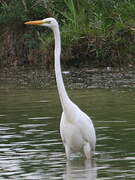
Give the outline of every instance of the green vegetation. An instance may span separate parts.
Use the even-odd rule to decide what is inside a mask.
[[[64,65],[81,66],[120,66],[135,65],[135,34],[129,28],[135,26],[135,0],[68,0],[26,0],[0,0],[0,49],[1,47],[0,56],[0,66],[15,65],[13,66],[26,64],[35,65],[45,65],[47,69],[51,67],[53,63],[53,52],[54,42],[52,33],[48,29],[44,29],[39,27],[27,27],[22,23],[29,20],[42,19],[51,16],[57,18],[60,24],[62,37],[62,61]]]

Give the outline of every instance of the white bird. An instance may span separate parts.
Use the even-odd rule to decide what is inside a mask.
[[[71,101],[67,94],[64,84],[61,71],[60,57],[61,51],[61,40],[59,27],[58,23],[55,19],[50,17],[42,20],[32,21],[25,22],[25,24],[29,24],[36,25],[45,26],[51,28],[54,34],[55,42],[55,49],[54,53],[55,57],[55,72],[58,91],[63,111],[61,116],[60,127],[60,132],[63,144],[64,144],[66,156],[68,160],[70,157],[71,152],[80,152],[82,151],[88,160],[94,153],[96,144],[96,136],[94,127],[92,121],[89,116],[84,113],[78,106]]]

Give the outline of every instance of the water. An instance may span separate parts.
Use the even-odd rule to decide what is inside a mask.
[[[25,180],[57,180],[61,179],[66,180],[111,180],[120,179],[122,180],[135,179],[135,100],[135,89],[103,89],[69,90],[69,94],[76,103],[88,114],[92,117],[96,129],[97,139],[96,154],[94,158],[90,161],[85,160],[85,159],[73,156],[71,161],[66,161],[64,150],[59,133],[59,122],[61,111],[61,109],[59,100],[56,89],[37,89],[19,88],[4,84],[0,86],[0,180],[10,179]]]

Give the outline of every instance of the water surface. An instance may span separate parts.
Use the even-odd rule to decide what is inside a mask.
[[[90,161],[85,160],[83,157],[77,157],[73,156],[70,162],[66,160],[64,150],[59,133],[59,122],[61,113],[61,109],[59,100],[56,89],[17,88],[8,84],[0,85],[0,179],[4,180],[5,179],[29,180],[33,179],[38,180],[47,179],[56,180],[60,179],[67,180],[92,180],[135,179],[135,98],[135,89],[93,89],[73,90],[69,90],[69,94],[75,103],[77,103],[93,120],[96,129],[97,139],[96,154],[94,158]]]

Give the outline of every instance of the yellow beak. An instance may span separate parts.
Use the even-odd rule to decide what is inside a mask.
[[[38,20],[34,21],[30,21],[23,23],[25,24],[36,25],[45,24],[46,22],[42,20]]]

